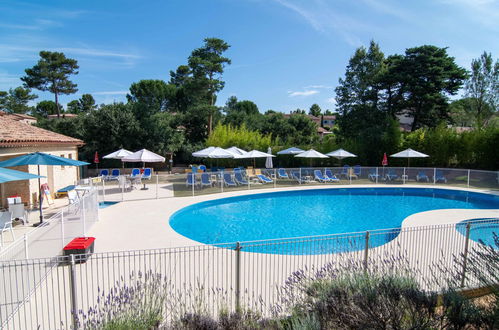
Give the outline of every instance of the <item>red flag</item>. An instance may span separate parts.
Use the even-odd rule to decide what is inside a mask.
[[[96,150],[94,157],[94,163],[98,164],[100,162],[99,159],[98,153]]]
[[[388,161],[386,153],[384,153],[383,159],[381,164],[383,165],[381,166],[386,166],[388,165]]]

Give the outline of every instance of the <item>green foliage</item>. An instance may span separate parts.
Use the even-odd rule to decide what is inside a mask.
[[[67,105],[67,112],[75,114],[88,113],[97,109],[97,107],[95,103],[95,100],[91,94],[83,94],[81,98],[77,100],[70,101]]]
[[[237,101],[237,99],[234,95],[233,97],[229,98],[224,109],[226,114],[224,122],[229,125],[236,126],[240,126],[244,123],[248,128],[255,130],[260,128],[262,123],[263,116],[259,111],[257,105],[251,101],[243,100],[245,101]]]
[[[264,135],[256,131],[252,131],[248,129],[243,125],[240,127],[234,127],[230,125],[217,125],[206,141],[206,145],[211,146],[216,146],[226,148],[233,146],[237,146],[243,149],[250,150],[256,149],[265,151],[268,147],[273,145],[273,141],[271,135]]]
[[[130,92],[127,96],[129,103],[135,104],[134,109],[136,116],[148,116],[160,112],[174,111],[172,104],[176,92],[176,88],[173,84],[168,84],[162,80],[142,80],[130,86]]]
[[[310,107],[309,112],[309,114],[317,117],[321,116],[322,111],[318,104],[314,104]]]
[[[11,113],[19,113],[23,114],[34,111],[32,107],[27,104],[38,97],[37,95],[31,94],[31,88],[17,87],[13,89],[11,88],[8,92],[0,91],[0,111],[3,111]]]
[[[57,114],[58,112],[56,103],[52,101],[40,101],[36,106],[34,111],[34,115],[37,117],[41,118],[45,118],[49,115]],[[59,104],[60,109],[59,113],[63,111],[63,110]]]
[[[26,76],[22,77],[21,79],[27,87],[37,89],[43,91],[49,91],[55,95],[56,108],[58,116],[60,115],[58,96],[60,94],[72,94],[77,92],[77,85],[69,80],[69,76],[73,74],[78,74],[78,69],[79,67],[76,60],[68,58],[62,53],[56,52],[42,51],[39,53],[40,59],[36,65],[25,70]]]
[[[496,60],[494,65],[491,53],[484,52],[479,59],[473,59],[471,65],[471,74],[466,83],[466,94],[470,99],[471,103],[468,112],[472,114],[478,128],[482,127],[489,120],[493,114],[499,110],[499,60]]]
[[[295,114],[290,116],[288,120],[289,125],[291,128],[287,138],[289,144],[296,145],[302,145],[307,146],[312,145],[318,141],[317,128],[317,124],[313,121],[307,116],[303,114]]]

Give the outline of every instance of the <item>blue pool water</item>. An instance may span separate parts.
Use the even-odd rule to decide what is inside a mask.
[[[99,202],[99,208],[101,209],[106,208],[113,205],[119,203],[117,202]]]
[[[456,208],[471,209],[484,209],[499,208],[499,196],[444,189],[408,188],[346,188],[344,189],[323,189],[279,192],[233,197],[198,203],[182,209],[171,216],[170,225],[175,231],[193,240],[207,244],[216,244],[227,242],[246,241],[357,232],[387,228],[398,228],[403,220],[411,214],[430,210]],[[370,246],[379,246],[398,236],[392,232],[385,235],[379,235],[371,239]],[[363,245],[355,242],[349,250],[361,249]]]
[[[493,247],[497,249],[499,246],[495,242],[494,236],[499,236],[499,219],[493,218],[488,219],[471,219],[460,222],[456,226],[457,231],[461,233],[464,236],[466,236],[466,230],[467,224],[471,222],[470,231],[470,239]]]

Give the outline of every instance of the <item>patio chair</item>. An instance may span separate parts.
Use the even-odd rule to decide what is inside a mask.
[[[353,173],[358,177],[362,176],[361,175],[361,166],[359,165],[354,165],[353,169]]]
[[[193,173],[187,173],[186,182],[186,186],[195,186],[196,184],[196,175]]]
[[[330,169],[326,169],[325,172],[325,177],[329,179],[329,181],[334,182],[339,182],[340,180],[341,179],[337,178],[335,174],[334,175]]]
[[[380,174],[376,172],[376,169],[371,169],[368,175],[368,179],[374,182],[376,182],[376,180],[379,180],[381,176]]]
[[[68,202],[68,211],[71,213],[76,213],[79,211],[80,203],[80,199],[77,192],[75,190],[71,190],[67,192]]]
[[[15,236],[13,231],[12,222],[12,216],[11,212],[7,211],[0,211],[0,247],[3,246],[3,232],[10,231],[12,236],[12,239],[15,240]]]
[[[198,168],[200,171],[205,172],[206,172],[207,169],[205,165],[199,165]]]
[[[229,187],[232,186],[237,186],[236,181],[235,183],[230,173],[224,173],[223,176],[223,181],[225,185]]]
[[[236,183],[240,184],[241,185],[248,185],[248,182],[244,177],[242,173],[242,171],[238,170],[239,171],[234,171],[234,176]]]
[[[20,203],[16,204],[9,204],[8,209],[11,214],[13,220],[20,220],[25,226],[29,221],[28,214],[25,208],[24,204]]]
[[[340,174],[340,176],[344,176],[344,177],[348,178],[348,175],[350,167],[349,165],[344,165]]]
[[[437,170],[435,173],[435,182],[440,182],[447,183],[447,178],[446,178],[441,170]]]
[[[265,184],[270,183],[274,182],[273,181],[272,179],[262,174],[257,174],[259,175],[256,175],[258,179],[259,179],[261,183]]]
[[[399,178],[398,173],[397,175],[393,169],[390,169],[385,176],[385,180],[388,181],[394,181],[398,179]]]
[[[210,180],[210,175],[207,173],[202,173],[201,176],[201,183],[200,181],[201,187],[207,186],[212,187],[213,185],[213,184]]]
[[[152,176],[152,168],[145,168],[144,171],[141,176],[141,179],[146,180],[151,180]]]
[[[288,174],[284,168],[279,168],[277,171],[278,178],[283,179],[289,179],[289,175]]]
[[[101,176],[105,181],[109,175],[109,170],[107,169],[101,169],[99,174],[100,178]]]
[[[423,181],[429,182],[429,178],[424,171],[420,171],[417,175],[416,177],[416,181],[420,182]]]
[[[141,173],[140,174],[140,169],[138,168],[133,168],[130,176],[131,178],[135,178],[140,177]]]
[[[314,170],[314,176],[315,180],[316,180],[323,183],[330,182],[329,178],[323,176],[322,172],[319,170]]]
[[[112,169],[110,177],[109,175],[107,179],[109,181],[114,180],[118,180],[120,176],[120,170],[118,169]]]

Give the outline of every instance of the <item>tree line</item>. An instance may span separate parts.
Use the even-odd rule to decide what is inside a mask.
[[[432,141],[421,142],[430,136],[445,135],[454,139],[438,141],[445,145],[456,142],[457,137],[468,144],[462,148],[474,154],[470,141],[486,143],[493,151],[497,144],[499,122],[497,112],[499,101],[499,61],[486,52],[472,61],[470,72],[458,66],[445,48],[427,45],[407,49],[404,54],[385,55],[373,40],[368,47],[359,47],[350,59],[344,75],[335,90],[336,109],[323,111],[316,103],[311,106],[307,113],[319,118],[323,115],[336,115],[336,122],[330,133],[323,139],[317,133],[317,125],[303,109],[296,109],[290,116],[274,110],[262,112],[254,102],[230,96],[223,107],[216,107],[217,95],[224,87],[223,72],[232,61],[223,55],[231,46],[218,38],[206,38],[202,46],[192,51],[185,64],[169,72],[169,80],[141,80],[132,84],[127,95],[127,101],[105,105],[97,105],[92,95],[86,94],[62,107],[58,99],[61,94],[77,93],[77,85],[69,79],[79,71],[78,61],[66,57],[63,53],[42,51],[37,64],[25,70],[24,85],[0,93],[0,110],[16,113],[29,113],[39,118],[39,126],[85,140],[86,144],[80,152],[84,159],[91,160],[95,151],[106,153],[121,147],[132,149],[146,148],[162,154],[174,152],[176,162],[191,162],[190,153],[209,144],[227,147],[238,141],[256,141],[238,144],[249,149],[264,149],[269,146],[279,149],[291,146],[329,151],[337,147],[347,148],[360,156],[354,161],[367,165],[377,165],[383,152],[394,152],[404,146],[416,146],[423,151],[434,148]],[[494,156],[466,157],[454,154],[445,159],[446,166],[462,166],[494,168],[499,162]],[[31,89],[53,92],[55,101],[42,101],[33,106],[36,96]],[[412,117],[411,132],[401,132],[397,116],[402,115]],[[449,125],[473,127],[475,132],[454,134]],[[75,118],[47,120],[49,114],[62,116],[67,113],[77,114]],[[464,138],[472,133],[474,138]]]

